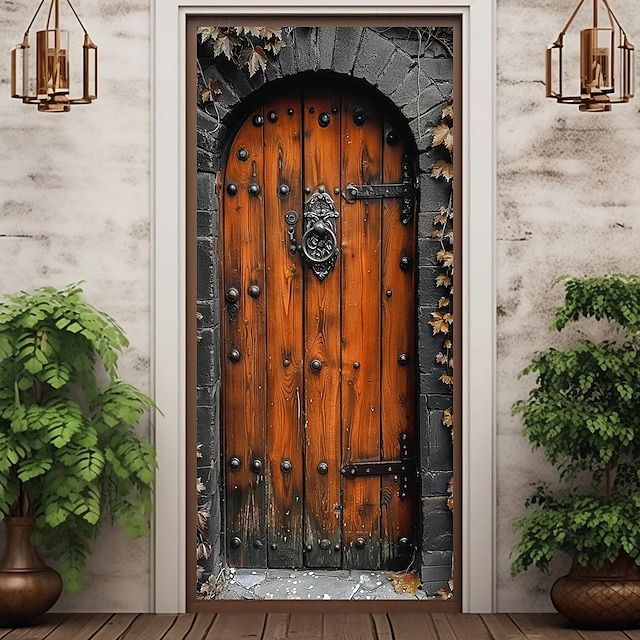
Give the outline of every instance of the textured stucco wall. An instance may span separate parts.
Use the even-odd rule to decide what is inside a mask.
[[[530,453],[528,443],[520,436],[520,420],[510,417],[510,405],[529,391],[532,380],[516,380],[515,376],[535,351],[561,338],[547,330],[552,316],[551,307],[561,301],[561,288],[549,290],[550,279],[559,274],[597,274],[615,271],[640,271],[638,216],[640,209],[640,187],[637,180],[640,168],[640,122],[638,102],[616,107],[608,114],[580,113],[576,106],[560,105],[544,98],[543,52],[565,22],[576,3],[569,0],[545,0],[533,4],[524,0],[498,0],[497,22],[498,40],[497,140],[498,148],[497,268],[498,306],[497,414],[498,484],[498,607],[504,611],[549,609],[548,591],[553,579],[534,570],[513,582],[509,574],[509,554],[514,540],[510,520],[519,513],[530,482],[541,480],[554,481],[556,476],[541,455]],[[632,0],[617,0],[613,8],[632,39],[640,39],[640,6]],[[590,327],[590,336],[598,336],[599,330]],[[556,572],[566,565],[558,561]]]
[[[149,193],[150,139],[149,2],[145,0],[80,0],[77,7],[100,50],[100,98],[94,105],[74,107],[69,114],[42,114],[9,98],[9,50],[19,39],[38,3],[13,0],[0,0],[0,212],[0,292],[6,292],[48,284],[58,286],[84,279],[88,300],[114,316],[126,330],[132,345],[122,357],[121,376],[145,390],[149,390],[150,316],[150,214]],[[148,609],[150,588],[150,540],[128,542],[120,531],[104,530],[96,543],[94,556],[89,560],[85,590],[73,597],[64,596],[56,608],[69,610],[132,611]],[[141,426],[141,433],[149,432],[148,424]]]

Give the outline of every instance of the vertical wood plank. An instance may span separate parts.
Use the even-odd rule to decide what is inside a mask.
[[[262,636],[265,626],[266,614],[262,613],[255,613],[246,612],[242,613],[222,613],[218,614],[213,624],[206,635],[206,640],[259,640]]]
[[[440,640],[432,619],[429,614],[421,613],[390,613],[389,617],[393,633],[394,640],[414,640],[419,637],[422,640]]]
[[[230,313],[231,303],[224,301],[223,317],[224,337],[223,373],[224,430],[226,446],[226,534],[227,560],[231,566],[265,567],[267,559],[266,544],[265,457],[265,416],[266,330],[265,297],[251,298],[247,289],[253,284],[265,289],[264,260],[265,249],[264,222],[263,126],[255,126],[254,117],[265,118],[261,108],[252,113],[240,129],[230,149],[223,189],[223,231],[224,289],[221,298],[230,287],[239,291],[238,313]],[[234,471],[228,463],[234,457],[240,459],[240,467]],[[248,150],[248,158],[243,161],[237,156],[240,148]],[[249,187],[257,184],[260,190],[259,195],[250,195]],[[240,352],[236,363],[229,356],[235,348]],[[255,471],[251,469],[254,461],[261,466]],[[235,185],[236,194],[229,193],[230,185]],[[240,544],[233,544],[239,538]]]
[[[290,243],[285,216],[287,211],[294,210],[301,218],[302,206],[301,170],[302,166],[301,98],[297,91],[269,103],[264,107],[265,173],[266,281],[267,327],[267,398],[266,409],[268,513],[268,566],[273,567],[301,567],[303,556],[303,449],[304,438],[302,414],[303,388],[302,266],[299,255],[290,255]],[[300,220],[296,226],[298,238],[302,224]],[[280,193],[280,187],[287,187],[288,193]]]
[[[338,256],[338,263],[332,272],[322,281],[318,280],[311,269],[305,268],[304,284],[305,288],[304,320],[305,326],[305,359],[304,363],[306,435],[305,474],[305,565],[311,567],[337,567],[341,566],[340,431],[340,271],[339,265],[343,256]],[[340,211],[340,201],[333,189],[340,186],[340,161],[341,137],[339,96],[334,92],[307,90],[304,95],[304,168],[303,185],[310,190],[306,200],[319,186],[324,186]],[[322,362],[322,369],[314,374],[308,365],[314,358]],[[330,114],[330,121],[327,127],[321,127],[317,118],[323,113]],[[320,462],[329,465],[325,475],[318,472]],[[336,222],[336,234],[339,241],[341,224],[339,218]]]
[[[340,257],[343,286],[342,325],[342,463],[352,460],[378,460],[380,456],[380,282],[381,201],[377,200],[357,200],[352,203],[342,202],[342,253]],[[380,183],[382,166],[381,159],[382,124],[379,107],[365,99],[346,95],[342,98],[342,187],[351,182],[358,184]],[[359,477],[344,482],[343,542],[346,568],[375,569],[380,566],[380,478]],[[364,123],[356,123],[354,114],[359,111],[365,114]],[[364,547],[358,544],[359,539],[364,540]]]
[[[315,613],[292,613],[290,617],[287,636],[287,640],[322,640],[323,620],[323,614]]]
[[[417,368],[415,271],[416,267],[416,215],[405,225],[401,220],[403,199],[383,199],[382,244],[382,393],[381,419],[382,423],[382,459],[396,460],[401,458],[400,437],[406,437],[411,455],[417,456],[416,384]],[[417,544],[415,526],[415,513],[418,500],[416,478],[403,491],[406,495],[401,499],[400,477],[396,476],[382,476],[381,509],[382,567],[388,569],[406,569],[412,561],[414,548]],[[401,137],[387,116],[384,124],[383,149],[383,180],[385,184],[401,183],[403,179],[403,159],[406,152]],[[410,268],[402,271],[400,264],[403,257],[410,258]],[[400,354],[406,354],[408,362],[403,365],[400,361]],[[398,543],[405,537],[413,546]]]
[[[334,640],[370,640],[375,637],[375,626],[370,614],[366,613],[338,613],[334,614],[324,614],[324,621],[322,638]]]

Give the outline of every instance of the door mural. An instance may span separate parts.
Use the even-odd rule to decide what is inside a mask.
[[[249,114],[230,146],[220,193],[223,214],[221,220],[223,384],[222,420],[225,470],[226,556],[230,567],[397,569],[410,565],[417,543],[417,397],[415,257],[416,239],[414,160],[404,136],[380,103],[346,89],[317,84],[281,93]]]

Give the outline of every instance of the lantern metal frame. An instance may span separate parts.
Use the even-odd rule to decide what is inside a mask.
[[[72,105],[89,104],[98,98],[98,48],[92,40],[70,0],[65,0],[84,33],[82,49],[83,70],[82,79],[82,95],[78,97],[70,97],[70,85],[68,32],[60,27],[60,0],[50,0],[45,28],[36,32],[35,74],[30,65],[31,61],[30,31],[45,2],[41,0],[24,34],[22,41],[11,52],[11,96],[27,104],[36,104],[40,112],[68,112]]]
[[[580,110],[593,112],[610,111],[613,104],[626,103],[634,96],[634,47],[611,8],[608,0],[593,0],[592,26],[580,31],[580,94],[568,95],[563,94],[563,52],[566,34],[586,1],[580,0],[567,22],[554,42],[547,48],[545,81],[546,97],[554,99],[559,103],[579,105]],[[601,4],[610,26],[599,27],[599,14]],[[608,48],[597,48],[602,36],[609,39]],[[557,64],[557,84],[554,88],[554,68]],[[601,63],[606,63],[606,69],[602,69]],[[597,73],[597,81],[592,77]]]

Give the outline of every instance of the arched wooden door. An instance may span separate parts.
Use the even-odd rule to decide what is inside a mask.
[[[222,187],[223,411],[227,562],[236,567],[403,568],[409,565],[416,549],[417,477],[416,317],[415,286],[416,221],[408,144],[380,103],[357,91],[319,86],[291,88],[252,112],[240,128],[230,148]]]

